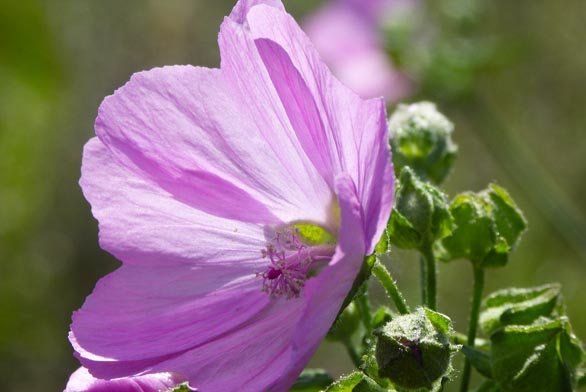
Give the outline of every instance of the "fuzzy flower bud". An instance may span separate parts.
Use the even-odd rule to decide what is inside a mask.
[[[423,179],[438,184],[443,182],[450,170],[457,153],[458,148],[453,142],[451,136],[454,126],[444,115],[439,112],[434,104],[429,102],[421,102],[409,105],[399,105],[397,109],[389,119],[390,141],[393,153],[393,162],[397,175],[405,165],[410,167]]]
[[[409,167],[404,167],[397,184],[395,196],[395,205],[388,226],[389,239],[394,245],[404,249],[420,249],[433,242],[446,236],[451,232],[452,220],[445,195],[438,189],[430,184],[419,180],[415,174]]]
[[[446,316],[425,308],[418,308],[416,312],[396,317],[385,325],[382,329],[374,331],[378,338],[375,354],[379,370],[379,376],[388,378],[395,386],[408,389],[433,388],[434,384],[438,383],[451,371],[451,355],[458,348],[450,344],[449,336],[451,332],[451,320]]]

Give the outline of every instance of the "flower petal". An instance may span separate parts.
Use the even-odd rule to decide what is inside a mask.
[[[269,303],[269,296],[261,292],[261,283],[251,268],[245,264],[215,265],[210,263],[206,266],[164,266],[160,267],[125,265],[100,280],[80,310],[74,313],[71,328],[73,334],[72,343],[83,360],[106,361],[110,360],[131,361],[173,355],[206,343],[236,328],[263,310]],[[97,374],[101,377],[116,377],[111,374]]]
[[[261,39],[273,41],[283,48],[303,78],[314,99],[331,147],[330,154],[333,160],[334,175],[344,172],[348,173],[357,187],[359,199],[364,209],[365,221],[370,224],[365,229],[367,235],[367,252],[371,252],[376,242],[382,233],[390,212],[390,203],[393,193],[393,176],[388,145],[385,108],[383,99],[363,100],[335,79],[324,64],[308,39],[291,16],[272,7],[257,5],[250,10],[247,19],[251,34],[257,41]]]
[[[258,205],[264,205],[282,221],[297,219],[324,219],[323,210],[302,208],[311,199],[318,207],[331,202],[327,186],[305,156],[299,157],[286,144],[276,151],[274,144],[289,137],[283,127],[261,121],[268,109],[259,102],[257,106],[237,98],[226,81],[223,71],[187,66],[174,66],[155,69],[135,74],[128,83],[102,102],[95,126],[98,137],[109,149],[116,160],[138,175],[147,177],[174,197],[194,207],[216,215],[256,223],[264,220],[267,214]],[[313,194],[318,194],[323,200],[317,200]],[[298,185],[291,189],[292,180]],[[306,216],[297,216],[301,210]]]
[[[185,381],[182,377],[176,374],[164,373],[151,374],[138,377],[124,378],[113,380],[104,380],[93,377],[86,368],[81,367],[74,372],[70,377],[64,392],[155,392],[166,391],[180,384]]]
[[[116,162],[112,154],[98,139],[94,138],[86,144],[80,182],[85,196],[91,204],[93,213],[100,223],[100,245],[124,262],[153,265],[190,264],[245,262],[259,259],[260,250],[265,246],[263,226],[217,217],[195,209],[189,204],[181,201],[149,179],[145,178]],[[277,220],[261,204],[249,198],[244,198],[246,204],[240,208],[247,208],[259,214],[259,217],[269,222]],[[194,196],[200,196],[202,192],[193,192]]]

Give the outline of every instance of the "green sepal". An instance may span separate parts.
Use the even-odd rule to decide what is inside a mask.
[[[392,320],[394,314],[393,313],[390,308],[389,308],[385,306],[380,306],[374,314],[372,320],[372,325],[373,329],[377,329],[382,327],[385,324]]]
[[[516,247],[521,235],[526,228],[526,222],[521,212],[504,189],[491,183],[488,189],[479,193],[468,192],[456,196],[450,205],[450,212],[454,218],[455,227],[451,234],[436,245],[434,250],[438,259],[442,261],[449,261],[457,259],[467,259],[471,261],[478,267],[483,268],[500,267],[506,265],[510,253]]]
[[[584,357],[580,344],[570,331],[570,327],[567,318],[562,317],[556,320],[541,319],[530,326],[507,326],[494,332],[491,337],[491,343],[492,375],[504,391],[527,392],[542,390],[547,391],[571,392],[577,383],[576,368],[583,361]]]
[[[348,375],[342,377],[327,388],[325,392],[393,392],[393,391],[380,386],[373,380],[362,372],[356,371]]]
[[[395,112],[389,117],[390,142],[393,153],[393,162],[397,176],[404,167],[411,167],[420,178],[439,184],[443,182],[451,169],[457,153],[457,147],[453,142],[451,136],[454,126],[446,117],[439,112],[434,104],[429,102],[421,102],[408,105],[399,105]]]
[[[335,381],[329,373],[322,369],[305,369],[299,376],[289,391],[292,392],[317,392],[322,391]]]
[[[427,245],[450,234],[453,224],[445,194],[433,186],[418,179],[412,169],[405,167],[401,172],[395,193],[395,204],[387,227],[390,241],[393,245],[403,249],[422,249]]]
[[[462,353],[464,354],[471,364],[479,373],[488,378],[492,378],[491,361],[490,354],[475,347],[472,347],[467,345],[463,345],[461,349]]]
[[[540,317],[555,318],[562,316],[564,312],[561,293],[559,284],[550,284],[532,288],[510,288],[497,291],[492,294],[484,300],[479,321],[482,329],[486,335],[491,335],[495,330],[508,325],[528,325],[532,323]]]

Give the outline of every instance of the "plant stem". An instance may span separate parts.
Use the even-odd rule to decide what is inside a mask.
[[[431,245],[427,245],[422,248],[422,253],[425,260],[425,267],[426,280],[425,284],[426,288],[426,298],[424,303],[428,308],[432,310],[436,310],[437,306],[437,299],[436,264]]]
[[[400,292],[395,282],[390,273],[382,263],[377,259],[373,267],[372,272],[381,283],[393,301],[398,311],[402,314],[406,314],[410,312],[409,308],[403,296]]]
[[[484,287],[484,269],[474,266],[474,277],[473,296],[469,319],[467,342],[467,346],[474,347],[479,318],[481,300]],[[466,357],[462,378],[460,392],[466,392],[468,389],[471,372],[471,366],[470,362]]]
[[[346,348],[347,352],[353,363],[356,368],[360,367],[362,363],[362,359],[360,354],[359,354],[354,346],[350,340],[351,339],[348,339],[342,342]]]
[[[365,293],[359,296],[355,300],[355,304],[360,314],[362,322],[365,328],[369,333],[372,329],[371,311],[368,293],[367,290]]]
[[[427,269],[426,260],[424,256],[420,256],[420,276],[421,298],[421,303],[424,304],[427,302]]]

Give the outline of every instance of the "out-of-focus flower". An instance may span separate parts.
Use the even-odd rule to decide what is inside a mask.
[[[386,117],[383,99],[362,100],[333,77],[301,29],[277,0],[240,0],[220,29],[221,70],[178,65],[135,74],[128,83],[103,101],[95,125],[97,137],[90,140],[84,149],[81,186],[100,225],[100,245],[124,262],[121,267],[100,281],[81,309],[73,314],[70,339],[81,362],[94,376],[107,379],[162,372],[182,373],[199,391],[285,391],[301,372],[332,324],[362,264],[363,257],[372,252],[388,221],[393,197],[393,173],[387,141]]]
[[[383,25],[388,18],[395,12],[410,5],[411,0],[332,0],[307,19],[304,28],[320,54],[336,76],[344,83],[364,98],[382,96],[389,102],[394,102],[408,94],[412,87],[410,80],[403,74],[395,69],[385,49]]]
[[[111,380],[103,380],[93,377],[86,368],[81,367],[71,375],[64,392],[157,392],[166,391],[176,386],[185,381],[179,375],[168,373],[164,373],[150,374],[137,377],[123,378]]]

